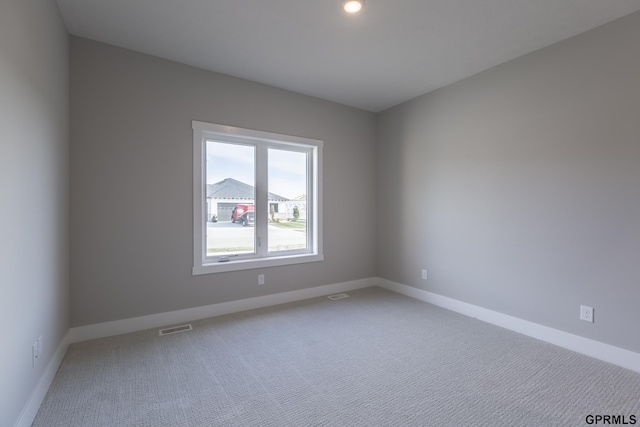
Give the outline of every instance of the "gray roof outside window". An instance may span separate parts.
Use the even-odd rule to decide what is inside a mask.
[[[207,184],[207,197],[215,199],[254,199],[255,197],[254,187],[250,185],[231,178],[227,178],[219,182],[212,184]],[[285,201],[290,200],[285,197],[269,192],[268,197],[268,201]]]

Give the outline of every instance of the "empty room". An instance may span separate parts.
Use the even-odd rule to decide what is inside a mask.
[[[183,426],[550,426],[633,425],[640,422],[640,175],[640,3],[636,0],[270,0],[1,0],[0,9],[0,320],[5,332],[0,359],[0,427]]]

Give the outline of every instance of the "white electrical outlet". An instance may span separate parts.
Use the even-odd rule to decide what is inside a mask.
[[[422,271],[422,278],[423,280],[427,280],[427,271],[428,270],[424,269]]]
[[[35,367],[38,361],[39,356],[38,353],[38,341],[36,341],[32,346],[32,367]]]
[[[594,321],[594,311],[593,307],[592,307],[581,305],[580,308],[580,320],[593,323]]]
[[[259,274],[258,277],[258,285],[264,285],[265,283],[265,275],[263,274]]]
[[[42,340],[42,336],[41,336],[33,343],[32,348],[32,367],[35,367],[38,363],[43,353]]]

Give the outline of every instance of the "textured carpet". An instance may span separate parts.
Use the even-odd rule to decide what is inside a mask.
[[[369,288],[349,293],[351,298],[334,301],[319,298],[193,322],[194,331],[159,337],[156,329],[71,345],[35,420],[34,426],[110,427],[119,426],[280,426],[587,426],[587,416],[601,414],[640,418],[640,374],[627,370],[379,288]]]

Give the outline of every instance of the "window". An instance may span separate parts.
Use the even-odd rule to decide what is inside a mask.
[[[317,261],[322,261],[322,219],[320,213],[322,194],[321,177],[322,141],[201,122],[193,121],[194,183],[194,275]]]

